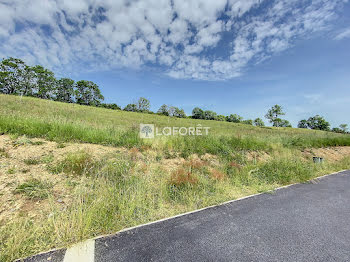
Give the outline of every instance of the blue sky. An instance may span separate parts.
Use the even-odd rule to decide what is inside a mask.
[[[189,115],[196,106],[225,115],[236,113],[246,118],[262,117],[273,104],[281,104],[287,113],[285,117],[295,126],[299,120],[317,114],[322,115],[335,126],[344,123],[350,124],[349,110],[350,98],[350,2],[342,0],[244,0],[194,0],[182,1],[178,0],[108,1],[82,0],[72,1],[59,0],[54,1],[0,0],[0,57],[12,56],[21,58],[30,64],[41,64],[53,70],[57,76],[68,76],[76,80],[84,79],[96,82],[100,87],[107,101],[124,106],[142,96],[149,98],[154,112],[164,103],[183,108]]]

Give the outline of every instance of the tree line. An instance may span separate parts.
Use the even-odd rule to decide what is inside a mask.
[[[10,57],[1,61],[0,66],[0,93],[14,95],[28,96],[68,103],[76,103],[82,105],[101,107],[114,110],[122,110],[116,103],[103,103],[104,97],[101,92],[98,85],[91,81],[81,80],[76,82],[69,78],[64,78],[56,79],[53,72],[39,65],[33,66],[28,66],[20,59]],[[179,118],[186,118],[210,120],[223,121],[253,125],[260,127],[266,126],[264,122],[261,118],[244,120],[240,115],[235,114],[231,114],[227,116],[219,115],[215,112],[210,110],[203,110],[199,107],[193,108],[191,117],[186,115],[183,109],[173,106],[163,104],[155,114]],[[343,124],[331,130],[330,125],[322,116],[318,115],[299,121],[298,128],[305,128],[317,130],[331,131],[339,133],[347,133],[348,129],[347,125]],[[280,105],[276,105],[267,111],[265,118],[275,127],[292,127],[289,121],[281,118],[285,113]],[[138,112],[154,114],[150,109],[150,101],[142,96],[137,102],[126,105],[123,109],[125,111],[134,112]]]
[[[15,58],[9,58],[7,59],[3,59],[0,64],[0,93],[34,97],[69,103],[75,103],[83,105],[89,105],[96,106],[100,105],[104,98],[98,86],[91,81],[82,80],[75,82],[74,80],[67,78],[56,79],[53,72],[39,65],[31,66],[26,65],[22,60]]]

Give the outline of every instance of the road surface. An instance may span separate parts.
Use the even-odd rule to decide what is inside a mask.
[[[262,194],[167,220],[139,227],[110,236],[98,238],[89,243],[86,247],[89,258],[84,258],[85,262],[134,261],[294,261],[326,261],[350,261],[350,171],[345,171],[340,173],[322,178],[306,184],[299,184],[277,190],[273,193]],[[49,256],[51,261],[78,261],[74,256],[68,255],[66,250],[60,250],[30,258],[25,261],[46,261]]]

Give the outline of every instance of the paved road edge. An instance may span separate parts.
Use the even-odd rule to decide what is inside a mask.
[[[82,252],[82,246],[84,246],[83,252],[85,256],[90,256],[94,254],[94,250],[90,250],[94,247],[94,241],[103,238],[117,235],[123,232],[150,225],[158,223],[180,217],[199,212],[220,206],[222,206],[239,201],[246,199],[255,197],[264,194],[287,188],[293,186],[298,185],[303,183],[294,183],[292,184],[280,187],[264,192],[250,195],[236,199],[227,201],[216,205],[213,205],[199,209],[183,213],[173,216],[139,225],[131,227],[126,228],[114,233],[103,235],[98,236],[73,245],[67,248],[59,248],[46,251],[42,252],[30,257],[14,260],[17,261],[27,261],[27,259],[32,259],[40,255],[44,255],[50,253],[55,252],[66,249],[64,258],[63,262],[67,262],[72,260],[67,260],[67,254],[74,254],[77,252]],[[307,181],[305,183],[321,179],[327,177],[339,174],[349,170],[343,170],[332,173],[320,176]],[[80,261],[74,260],[78,262]]]

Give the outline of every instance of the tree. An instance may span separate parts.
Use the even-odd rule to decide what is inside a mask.
[[[223,115],[218,115],[216,120],[219,121],[225,121],[226,119],[227,118]]]
[[[336,127],[332,129],[332,132],[339,133],[343,133],[343,130],[337,127]]]
[[[243,117],[240,116],[236,114],[232,114],[226,117],[226,121],[230,122],[239,123],[243,120]]]
[[[73,103],[74,101],[74,80],[67,78],[62,78],[58,80],[57,79],[56,87],[54,91],[54,99],[57,101],[69,103]]]
[[[113,110],[121,110],[121,109],[117,104],[113,103],[102,103],[98,106],[100,107]]]
[[[135,104],[129,104],[122,110],[132,112],[137,112],[138,110],[137,105]]]
[[[249,125],[253,125],[253,120],[249,119],[247,120],[243,120],[242,123],[245,124]]]
[[[348,129],[348,125],[346,124],[342,124],[340,126],[339,124],[339,128],[343,131],[341,132],[346,133]]]
[[[76,101],[78,104],[87,105],[98,106],[104,99],[103,95],[101,93],[99,88],[97,84],[96,84],[91,81],[82,80],[77,82],[75,86],[76,88],[75,95],[76,93]]]
[[[304,129],[308,128],[308,121],[304,119],[305,120],[300,120],[298,124],[298,128],[304,128]]]
[[[169,116],[169,110],[167,105],[163,104],[159,109],[157,112],[157,113],[162,115]]]
[[[178,118],[186,118],[186,115],[183,109],[180,109],[176,107],[175,108],[173,115],[174,116]]]
[[[322,116],[316,115],[313,117],[311,117],[307,120],[308,126],[311,129],[319,130],[328,131],[330,130],[330,126],[329,122],[326,121]]]
[[[37,65],[32,68],[34,75],[35,82],[33,95],[36,97],[44,99],[51,99],[53,96],[54,91],[56,87],[56,80],[53,72],[39,65]]]
[[[291,123],[287,120],[281,119],[280,118],[279,125],[277,126],[282,127],[292,127]]]
[[[209,120],[216,120],[217,114],[218,113],[208,110],[204,112],[204,119]]]
[[[27,74],[31,73],[30,67],[26,66],[22,60],[10,57],[10,58],[2,60],[0,64],[0,93],[7,94],[20,94],[24,95],[29,92],[27,89],[29,83],[27,82],[28,78]]]
[[[260,118],[256,118],[254,121],[254,125],[257,126],[261,127],[265,126],[265,125],[262,119]]]
[[[138,111],[142,112],[146,112],[150,110],[150,101],[147,99],[143,97],[140,97],[137,103],[137,107]]]
[[[192,112],[192,118],[197,119],[204,119],[204,111],[198,107],[197,107],[193,109]]]
[[[274,125],[272,126],[279,127],[279,124],[281,124],[281,119],[278,117],[281,115],[285,115],[281,106],[279,105],[274,105],[271,109],[270,108],[265,116],[269,121],[269,122],[273,124]]]

